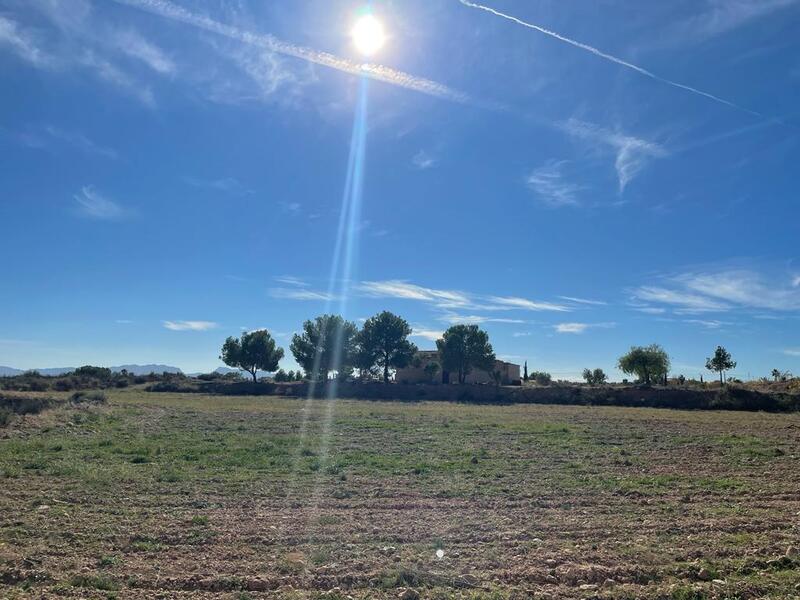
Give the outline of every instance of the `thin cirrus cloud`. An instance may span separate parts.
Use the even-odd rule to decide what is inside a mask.
[[[132,212],[114,201],[108,198],[96,190],[94,186],[89,185],[82,188],[80,192],[73,196],[78,208],[79,214],[88,218],[99,220],[112,221],[119,221],[131,216]]]
[[[412,159],[412,164],[417,168],[421,170],[426,170],[431,168],[436,165],[437,161],[433,156],[424,150],[420,150],[420,151],[416,153]]]
[[[253,194],[254,192],[237,179],[232,177],[215,178],[210,179],[187,176],[182,179],[187,184],[196,188],[220,192],[232,195],[241,196]]]
[[[745,309],[781,311],[800,311],[800,291],[791,278],[783,279],[771,279],[758,272],[745,269],[692,272],[666,278],[663,286],[643,286],[634,290],[632,294],[634,300],[669,306],[676,314],[686,314],[708,312],[722,312],[734,309]]]
[[[170,75],[174,74],[176,70],[176,66],[172,59],[165,54],[160,48],[147,40],[134,30],[127,30],[129,31],[119,32],[114,35],[114,40],[119,50],[125,54],[140,61],[157,73],[164,75]]]
[[[217,323],[209,321],[202,321],[183,320],[179,321],[163,321],[163,326],[167,329],[173,331],[207,331],[218,327]]]
[[[699,41],[725,33],[781,10],[797,4],[797,0],[711,0],[708,10],[687,20],[679,26],[679,40]]]
[[[309,301],[327,302],[337,300],[335,295],[325,292],[301,288],[273,288],[269,290],[269,295],[274,298],[286,300]]]
[[[167,19],[178,22],[272,52],[288,56],[354,75],[359,75],[443,99],[461,103],[469,103],[470,99],[467,95],[435,81],[422,78],[381,65],[359,63],[329,53],[283,41],[269,34],[256,33],[223,23],[201,14],[197,14],[166,0],[114,0],[119,3],[143,10]]]
[[[22,144],[33,149],[60,149],[64,147],[78,150],[89,155],[95,155],[116,160],[119,156],[116,150],[96,143],[81,132],[64,130],[50,125],[46,125],[26,132],[19,135],[19,139]]]
[[[598,306],[605,306],[609,303],[603,301],[574,297],[568,296],[559,296],[560,299],[566,300],[573,303],[589,305]]]
[[[424,327],[414,326],[413,325],[412,330],[410,337],[414,337],[424,339],[430,341],[436,341],[442,337],[444,333],[442,330],[433,329]]]
[[[573,137],[587,141],[600,147],[610,149],[615,155],[614,163],[620,192],[624,191],[629,183],[638,175],[651,160],[667,156],[668,152],[663,146],[637,137],[606,129],[591,123],[572,118],[558,125],[561,129]]]
[[[783,354],[794,357],[800,357],[800,348],[788,348],[783,350]]]
[[[583,187],[568,180],[564,172],[567,161],[549,161],[543,165],[533,170],[526,179],[526,185],[542,202],[551,207],[575,206],[579,205],[579,195]]]
[[[0,14],[0,44],[9,48],[21,59],[38,68],[53,68],[56,64],[56,58],[41,48],[37,35],[31,31],[21,28],[17,22]]]
[[[572,322],[567,322],[565,323],[560,323],[553,326],[553,327],[557,333],[566,334],[582,334],[592,328],[612,328],[616,326],[616,323],[594,323]]]
[[[0,15],[0,46],[8,47],[20,58],[35,68],[43,70],[60,71],[73,67],[83,68],[92,72],[101,79],[113,85],[152,109],[156,104],[151,88],[135,79],[104,55],[108,45],[117,42],[109,41],[117,38],[116,34],[105,36],[96,36],[85,23],[85,14],[73,20],[61,18],[61,12],[54,10],[46,3],[37,3],[31,5],[39,10],[69,39],[69,50],[56,52],[53,48],[48,48],[39,32],[22,27],[13,19]],[[102,47],[104,51],[102,56],[96,49]]]
[[[513,22],[529,29],[537,31],[560,41],[588,52],[598,57],[626,68],[659,82],[709,99],[713,101],[752,115],[763,117],[762,114],[744,107],[734,102],[696,88],[660,76],[644,68],[604,52],[587,44],[572,39],[540,26],[499,11],[490,7],[465,0],[459,0],[462,5],[489,13],[493,15]]]
[[[488,296],[478,295],[456,290],[445,290],[426,287],[400,280],[388,280],[384,281],[369,281],[361,282],[356,288],[358,292],[368,297],[406,299],[423,302],[435,308],[445,310],[476,310],[499,311],[509,310],[550,311],[562,312],[571,310],[568,306],[542,301],[536,301],[520,297]]]

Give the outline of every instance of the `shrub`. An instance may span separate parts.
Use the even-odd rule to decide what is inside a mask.
[[[535,371],[528,376],[538,384],[543,385],[550,385],[552,382],[552,376],[546,372]]]
[[[99,391],[93,392],[85,392],[81,391],[73,394],[70,398],[70,402],[74,404],[82,403],[99,404],[106,404],[107,399],[104,393]]]

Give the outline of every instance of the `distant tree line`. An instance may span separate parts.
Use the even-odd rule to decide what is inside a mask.
[[[291,354],[309,379],[326,380],[332,373],[340,377],[350,377],[357,371],[360,378],[380,378],[388,384],[392,371],[411,365],[418,352],[418,347],[408,339],[413,330],[406,320],[388,311],[384,311],[366,320],[362,328],[338,315],[326,314],[304,322],[301,332],[294,335],[290,345]],[[496,358],[487,333],[475,325],[454,325],[445,331],[436,343],[441,365],[431,363],[423,368],[432,376],[441,368],[455,375],[461,384],[473,370],[480,369],[492,373]],[[299,379],[299,373],[286,374],[277,367],[285,351],[277,345],[267,330],[244,332],[240,338],[227,337],[219,358],[227,365],[249,373],[255,382],[259,371],[276,373],[275,381],[290,381]]]
[[[487,333],[476,325],[453,325],[436,342],[440,364],[432,361],[423,366],[417,357],[418,347],[408,339],[413,330],[406,320],[388,311],[384,311],[366,320],[362,328],[338,315],[326,314],[304,322],[301,332],[294,335],[289,346],[292,355],[303,371],[286,372],[278,367],[284,353],[266,329],[243,333],[240,338],[230,337],[225,340],[220,357],[225,364],[249,373],[255,382],[259,372],[275,373],[273,379],[278,382],[289,382],[303,379],[326,380],[333,374],[341,378],[357,375],[362,379],[380,378],[386,383],[390,382],[391,372],[411,365],[425,370],[432,379],[440,369],[453,374],[461,384],[473,370],[487,371],[499,385],[501,373],[494,370],[496,357]],[[646,346],[635,346],[618,359],[617,366],[623,373],[634,376],[640,384],[667,384],[671,363],[668,353],[657,343]],[[724,347],[718,345],[713,356],[707,359],[705,368],[719,374],[721,384],[726,382],[725,374],[738,365]],[[552,382],[551,374],[543,371],[529,371],[525,360],[522,380],[549,386]],[[586,369],[581,373],[587,384],[598,386],[608,383],[608,376],[602,368]],[[771,376],[777,381],[791,379],[791,375],[774,369]],[[678,383],[685,384],[686,378],[682,375],[677,378]]]

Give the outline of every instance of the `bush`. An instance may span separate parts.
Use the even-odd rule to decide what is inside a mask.
[[[537,384],[542,385],[550,385],[552,382],[552,377],[549,373],[545,372],[535,371],[529,375],[530,379],[534,380]]]
[[[82,403],[99,404],[105,404],[107,401],[106,395],[102,392],[85,392],[81,391],[73,394],[70,398],[70,402],[74,404]]]
[[[11,419],[12,413],[11,411],[5,408],[0,408],[0,427],[4,427],[9,423]]]

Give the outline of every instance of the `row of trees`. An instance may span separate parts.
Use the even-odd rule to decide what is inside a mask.
[[[289,350],[310,379],[325,380],[332,372],[345,377],[357,369],[361,377],[381,376],[388,384],[391,370],[407,367],[419,350],[408,338],[412,332],[410,325],[402,318],[387,310],[366,320],[362,328],[338,315],[322,315],[304,323],[302,332],[293,336]],[[495,355],[486,332],[474,325],[453,325],[436,341],[442,368],[457,375],[459,383],[463,383],[469,373],[476,369],[493,371]],[[280,361],[284,356],[284,350],[278,346],[267,330],[244,332],[240,338],[228,337],[223,345],[220,358],[226,365],[247,371],[256,382],[258,371],[276,372]]]
[[[649,385],[653,382],[666,381],[667,376],[670,369],[670,359],[665,350],[657,344],[644,347],[632,347],[630,351],[618,359],[618,368],[625,373],[634,375],[645,384]],[[732,358],[731,354],[723,346],[717,346],[714,355],[706,360],[706,368],[711,371],[719,373],[720,383],[725,384],[725,373],[735,368],[737,364]],[[603,383],[604,379],[599,382],[595,377],[601,374],[605,377],[601,370],[597,369],[591,374],[587,368],[584,372],[584,378],[590,383]]]
[[[338,315],[322,315],[304,323],[302,332],[293,336],[290,351],[307,376],[319,380],[327,379],[331,373],[347,376],[357,369],[361,378],[381,376],[387,384],[392,370],[407,367],[413,361],[418,349],[408,338],[413,331],[406,320],[390,312],[384,311],[366,320],[362,328]],[[458,383],[464,383],[469,373],[476,369],[494,373],[495,355],[487,333],[475,325],[454,325],[448,329],[436,343],[442,368],[457,376]],[[284,353],[266,329],[243,333],[240,338],[228,337],[223,346],[220,358],[226,365],[244,370],[256,381],[258,372],[278,372],[277,380],[292,381],[301,378],[300,372],[287,374],[278,368]],[[634,347],[617,361],[621,372],[636,376],[643,384],[665,381],[670,368],[670,357],[660,345]],[[721,383],[725,383],[725,372],[735,368],[737,364],[726,349],[718,345],[713,357],[707,359],[706,368],[719,374]],[[608,378],[602,369],[584,369],[583,377],[589,384],[598,385],[606,383]],[[550,374],[535,371],[530,376],[525,362],[523,379],[545,384],[550,383]],[[772,375],[777,380],[783,375],[775,370]]]

